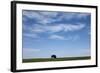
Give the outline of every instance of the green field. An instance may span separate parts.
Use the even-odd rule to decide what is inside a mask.
[[[82,57],[69,57],[57,58],[56,59],[52,58],[40,58],[28,59],[23,59],[23,63],[36,62],[42,62],[55,61],[63,61],[76,60],[84,60],[91,59],[91,57],[89,56],[86,56]]]

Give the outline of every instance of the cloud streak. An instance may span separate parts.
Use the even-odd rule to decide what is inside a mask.
[[[38,38],[40,37],[36,34],[30,33],[23,33],[23,36],[26,37],[34,38]]]
[[[35,32],[33,33],[38,33],[49,32],[54,33],[63,31],[62,32],[75,31],[77,31],[82,29],[86,26],[83,24],[75,24],[77,25],[73,24],[55,24],[51,26],[52,25],[45,25],[47,26],[40,25],[36,24],[38,25],[34,25],[31,31]]]
[[[63,33],[67,33],[79,31],[85,28],[86,26],[86,24],[81,22],[69,23],[71,22],[66,22],[66,20],[79,19],[85,18],[90,15],[89,13],[85,13],[69,12],[58,12],[54,11],[56,12],[46,11],[35,11],[29,10],[31,11],[27,10],[23,10],[23,14],[24,18],[23,16],[23,21],[28,21],[27,19],[31,20],[29,19],[33,20],[33,22],[30,27],[27,23],[26,26],[24,23],[23,29],[24,33],[22,34],[26,37],[36,38],[41,37],[41,39],[43,35],[41,36],[39,35],[44,34],[48,36],[48,37],[45,38],[53,39],[66,40],[71,39],[73,38],[72,37],[69,37],[67,38],[62,35],[57,35],[55,34]],[[72,40],[76,40],[78,37],[76,37]]]
[[[25,16],[30,19],[36,20],[37,23],[42,23],[40,24],[47,25],[45,24],[50,23],[56,21],[55,19],[54,21],[54,17],[56,17],[58,13],[56,12],[50,13],[52,12],[46,12],[32,11],[23,11],[23,16]]]
[[[51,39],[55,39],[60,40],[64,40],[66,39],[62,36],[58,35],[52,35],[48,38]]]
[[[80,36],[78,35],[71,36],[70,34],[70,36],[66,36],[66,37],[61,35],[57,35],[53,34],[54,35],[50,35],[48,38],[48,39],[57,40],[70,40],[75,41],[80,39]]]
[[[89,13],[69,12],[51,11],[45,11],[27,10],[23,10],[22,17],[22,27],[23,49],[23,58],[27,59],[28,58],[43,58],[50,57],[52,53],[53,54],[56,54],[58,58],[59,57],[76,56],[92,55],[90,53],[90,49],[89,49],[91,45],[90,40],[90,35],[87,34],[91,32],[90,30],[91,28],[91,14]]]
[[[85,18],[89,15],[91,14],[87,13],[83,13],[71,12],[57,12],[43,11],[33,11],[23,10],[23,16],[25,16],[30,19],[36,20],[37,23],[41,23],[41,24],[45,25],[49,23],[57,22],[65,19],[66,20],[70,20],[74,18],[81,19],[81,18]],[[24,19],[26,20],[25,17]],[[55,20],[55,18],[56,18],[56,19]]]

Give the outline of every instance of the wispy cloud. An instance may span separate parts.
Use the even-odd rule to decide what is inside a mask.
[[[36,34],[30,33],[23,33],[23,36],[33,38],[38,38],[40,37]]]
[[[57,16],[58,13],[56,12],[50,13],[52,12],[44,12],[40,11],[42,12],[36,11],[23,11],[23,15],[27,17],[28,18],[33,19],[37,21],[37,23],[42,23],[40,24],[46,25],[48,23],[54,22],[56,20],[52,19]]]
[[[68,25],[63,25],[64,29],[64,31],[74,31],[83,29],[85,26],[85,24],[75,24],[77,25],[73,24],[75,25],[71,24],[66,24]]]
[[[79,38],[79,35],[70,36],[66,36],[66,37],[62,35],[58,35],[52,34],[54,35],[50,35],[48,39],[57,40],[69,40],[74,41],[79,40],[80,36]]]
[[[76,18],[78,19],[85,18],[91,14],[89,13],[79,13],[75,12],[77,13],[73,12],[72,13],[70,12],[66,13],[63,13],[59,18],[60,21],[61,19],[70,20]]]
[[[70,12],[65,12],[53,11],[55,12],[47,11],[43,11],[27,10],[23,10],[22,19],[23,24],[22,28],[23,26],[22,32],[23,30],[23,58],[27,59],[28,58],[43,58],[50,57],[52,53],[57,55],[57,57],[75,56],[82,56],[86,55],[86,56],[91,54],[90,51],[90,43],[89,39],[90,39],[89,35],[86,34],[90,33],[90,29],[91,17],[90,13],[86,13]],[[57,46],[56,46],[57,44],[61,44]],[[67,42],[67,47],[66,45]],[[88,27],[90,28],[87,28]],[[75,43],[76,42],[78,43]]]
[[[52,18],[57,17],[59,13],[57,12],[53,12],[47,11],[49,12],[45,11],[46,12],[43,11],[39,13],[44,16],[51,18],[50,17]]]
[[[55,35],[53,34],[64,32],[71,32],[75,31],[73,32],[81,30],[85,27],[85,24],[75,24],[77,25],[73,24],[57,24],[50,26],[52,25],[43,25],[45,26],[38,24],[34,24],[34,26],[30,27],[29,26],[27,31],[30,31],[28,33],[24,33],[22,34],[26,37],[35,38],[39,38],[40,36],[40,34],[46,33],[44,34],[48,34],[51,36],[48,38],[53,39],[67,40],[71,39],[74,40],[78,38],[76,37],[72,38],[74,37],[68,37],[66,38],[60,35]],[[24,28],[27,29],[27,28],[28,27]],[[51,35],[52,34],[54,35]],[[42,38],[42,37],[41,36],[41,38]]]
[[[76,17],[81,18],[85,18],[91,14],[89,13],[80,13],[76,15],[78,16]]]
[[[77,19],[85,18],[89,15],[91,14],[89,13],[82,13],[68,12],[57,12],[43,11],[33,11],[23,10],[23,15],[27,17],[28,18],[35,20],[36,20],[37,23],[41,23],[41,24],[45,25],[49,23],[57,22],[58,21],[62,21],[63,19],[68,20],[70,20],[74,18],[79,18]],[[27,20],[25,18],[22,19]]]
[[[60,40],[64,40],[66,39],[62,36],[58,35],[52,35],[48,38],[51,39],[55,39]]]
[[[47,26],[39,25],[37,24],[36,26],[34,25],[31,31],[35,32],[36,33],[42,32],[40,33],[45,32],[49,32],[54,33],[62,31],[62,32],[75,31],[83,29],[85,26],[85,24],[57,24],[50,26],[52,25],[45,25]]]
[[[27,17],[32,19],[33,18],[41,19],[42,18],[40,14],[35,11],[25,11],[27,10],[23,11],[23,15]]]
[[[58,12],[42,11],[33,11],[23,10],[23,17],[24,15],[23,20],[27,21],[25,20],[30,19],[32,19],[36,21],[36,23],[33,22],[31,25],[33,26],[26,25],[28,26],[24,25],[23,27],[24,31],[28,32],[23,34],[25,35],[24,36],[28,37],[37,38],[41,36],[38,34],[43,34],[44,32],[47,36],[47,34],[51,36],[48,38],[55,39],[65,40],[65,37],[60,35],[54,35],[54,34],[58,33],[67,32],[74,32],[79,31],[85,28],[86,26],[86,24],[81,22],[70,23],[64,22],[66,20],[70,20],[74,18],[74,19],[78,18],[80,18],[78,19],[85,18],[89,15],[91,14],[87,13],[83,13],[69,12]],[[73,37],[75,38],[71,37],[68,37],[68,39],[72,39],[74,40],[78,38],[79,37]],[[51,35],[52,33],[53,35]],[[25,18],[26,17],[28,18]],[[64,21],[63,20],[64,18]],[[58,23],[59,22],[61,23]]]

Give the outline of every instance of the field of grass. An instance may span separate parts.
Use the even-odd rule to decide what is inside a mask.
[[[91,57],[89,56],[86,56],[82,57],[69,57],[57,58],[53,59],[55,58],[40,58],[28,59],[23,59],[23,63],[36,62],[42,62],[55,61],[63,61],[76,60],[84,60],[91,59]]]

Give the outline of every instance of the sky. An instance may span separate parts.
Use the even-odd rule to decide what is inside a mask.
[[[51,11],[47,11],[29,10],[23,10],[22,13],[22,36],[23,40],[22,41],[22,45],[23,59],[36,58],[50,58],[52,54],[54,54],[58,57],[68,57],[85,56],[90,56],[91,51],[90,42],[91,36],[90,32],[91,28],[91,15],[90,13],[70,12]]]

